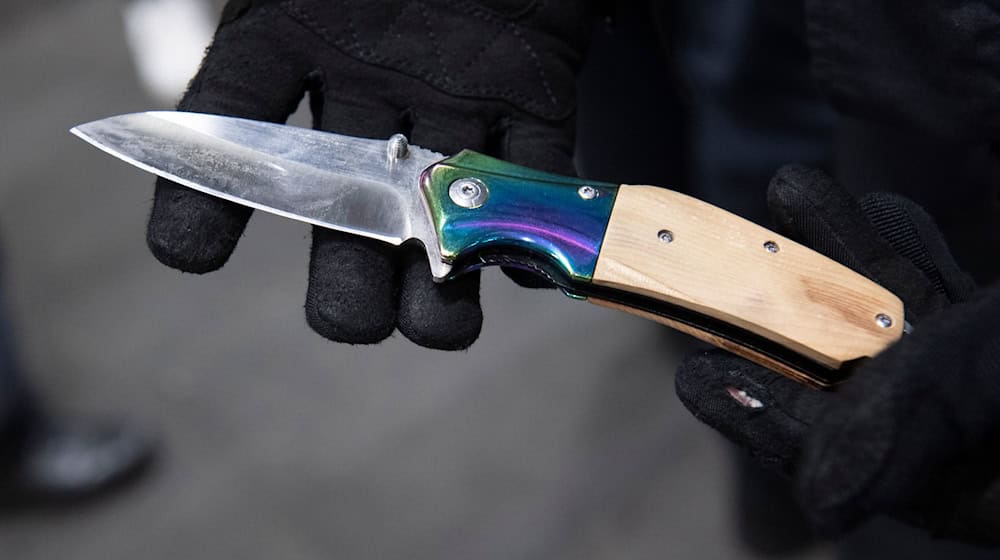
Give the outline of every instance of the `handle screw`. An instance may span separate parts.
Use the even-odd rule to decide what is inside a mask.
[[[587,200],[591,200],[599,196],[599,190],[594,187],[587,185],[583,185],[578,190],[578,194],[582,199]]]
[[[893,321],[891,317],[885,314],[880,313],[876,315],[875,319],[878,326],[882,328],[889,328],[893,325]]]
[[[459,206],[471,209],[477,208],[483,205],[489,197],[489,193],[488,189],[484,183],[478,179],[474,178],[464,178],[453,181],[449,188],[449,195],[452,201]]]
[[[658,237],[661,242],[667,243],[671,243],[674,239],[673,233],[669,230],[665,230],[658,231]]]
[[[763,246],[766,250],[771,253],[777,253],[780,249],[778,245],[773,241],[768,241],[763,244]]]

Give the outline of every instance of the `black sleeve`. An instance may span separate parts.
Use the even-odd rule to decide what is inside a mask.
[[[978,142],[1000,140],[1000,0],[836,0],[805,0],[807,39],[812,52],[814,74],[838,110],[856,117],[913,129],[951,141]]]

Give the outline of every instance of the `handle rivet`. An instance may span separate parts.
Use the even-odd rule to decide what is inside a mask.
[[[875,316],[876,323],[879,327],[884,328],[889,328],[893,325],[893,321],[891,317],[885,314],[880,313]]]
[[[578,194],[582,199],[587,200],[591,200],[599,196],[599,190],[594,187],[587,185],[583,185],[578,190]]]
[[[452,201],[459,206],[471,209],[477,208],[483,205],[489,197],[489,191],[485,184],[481,181],[475,178],[464,178],[453,181],[449,188],[449,195]]]
[[[773,241],[768,241],[763,244],[763,246],[766,250],[771,253],[777,253],[780,249],[778,245]]]
[[[660,241],[664,243],[671,243],[674,239],[674,234],[669,230],[663,230],[659,231],[657,235]]]

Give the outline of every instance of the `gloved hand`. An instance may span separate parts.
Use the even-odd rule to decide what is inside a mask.
[[[315,128],[356,136],[385,138],[402,131],[413,143],[448,155],[467,147],[520,164],[563,174],[572,174],[573,125],[575,74],[591,31],[590,2],[514,0],[391,0],[376,2],[337,0],[231,0],[224,10],[214,41],[178,109],[283,123],[296,108],[305,93],[309,94]],[[441,285],[434,284],[421,247],[398,248],[324,229],[314,228],[306,308],[308,324],[324,337],[348,343],[375,343],[389,336],[396,328],[419,345],[442,349],[460,349],[469,346],[480,333],[479,278],[475,272]],[[251,210],[159,179],[147,236],[152,253],[163,263],[187,272],[206,273],[225,264],[245,228]]]
[[[764,464],[795,477],[800,503],[819,531],[837,535],[876,513],[885,513],[943,536],[1000,545],[1000,287],[979,291],[959,269],[927,213],[908,200],[888,194],[871,194],[858,203],[822,172],[786,166],[771,183],[768,203],[780,231],[861,272],[901,296],[914,331],[882,354],[860,365],[852,378],[836,391],[812,390],[730,354],[717,351],[700,352],[683,361],[676,379],[677,394],[694,415],[743,447]]]

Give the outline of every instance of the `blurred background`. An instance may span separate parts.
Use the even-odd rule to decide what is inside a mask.
[[[773,502],[774,482],[738,467],[734,451],[681,407],[673,392],[673,369],[691,342],[640,319],[571,301],[554,292],[521,290],[493,269],[484,275],[482,337],[468,352],[448,353],[422,349],[398,336],[375,347],[330,344],[307,328],[302,311],[309,243],[307,226],[258,212],[232,260],[220,271],[206,276],[183,275],[156,262],[145,247],[145,223],[152,196],[152,177],[102,154],[67,133],[72,125],[120,113],[170,107],[194,70],[222,5],[198,0],[48,0],[0,4],[0,230],[5,288],[25,373],[51,409],[65,416],[121,415],[160,435],[156,466],[136,484],[97,502],[70,508],[0,512],[0,556],[19,559],[293,558],[426,559],[765,558],[767,533],[793,535],[803,530],[793,509]],[[777,164],[792,160],[819,164],[829,159],[834,116],[817,97],[806,75],[807,55],[772,8],[789,2],[622,2],[616,23],[600,23],[580,84],[579,170],[592,178],[681,188],[761,221],[764,189]],[[782,558],[834,558],[832,547],[793,537]],[[925,541],[909,537],[897,552],[926,550]],[[854,540],[880,540],[885,528],[862,530]],[[739,118],[751,114],[771,118],[762,130]],[[301,110],[291,122],[309,124]]]
[[[112,159],[67,134],[71,126],[96,118],[171,105],[156,86],[146,88],[135,62],[144,56],[129,49],[126,4],[118,0],[46,1],[0,5],[0,224],[8,297],[26,371],[48,405],[63,414],[122,414],[156,430],[162,438],[161,460],[138,484],[99,502],[66,510],[0,513],[0,556],[13,559],[306,558],[707,558],[740,556],[729,505],[728,456],[720,439],[688,415],[672,392],[677,339],[639,319],[571,301],[554,292],[518,289],[495,270],[484,275],[483,302],[486,319],[481,339],[467,352],[447,353],[421,349],[398,336],[374,348],[330,344],[307,329],[302,312],[309,241],[307,226],[267,215],[256,215],[237,253],[222,271],[201,277],[181,274],[156,263],[145,247],[144,230],[154,182],[150,176]],[[196,36],[162,25],[149,42],[172,40],[187,54]]]

